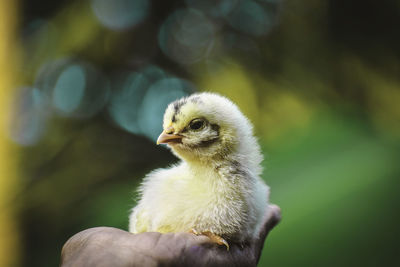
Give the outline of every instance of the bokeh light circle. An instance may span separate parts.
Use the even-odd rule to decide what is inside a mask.
[[[108,108],[110,116],[116,124],[125,130],[132,133],[139,134],[140,130],[138,123],[138,111],[141,107],[142,99],[149,85],[149,82],[145,75],[141,73],[132,73],[126,77],[122,85],[114,91],[112,95],[110,104]]]
[[[132,27],[136,25],[144,20],[148,14],[149,4],[149,0],[112,0],[114,1],[106,0],[92,0],[91,5],[94,13],[98,19],[104,26],[113,30],[124,30]]]
[[[121,128],[132,133],[146,136],[155,141],[162,129],[162,122],[165,109],[170,102],[189,94],[195,91],[195,87],[190,82],[168,75],[161,69],[152,65],[150,65],[136,72],[126,74],[121,78],[120,76],[116,77],[116,83],[113,85],[114,89],[108,109],[111,119]]]
[[[186,4],[192,8],[198,9],[199,10],[210,16],[215,17],[222,17],[228,15],[240,0],[185,0]]]
[[[46,123],[48,116],[47,112],[46,101],[44,101],[44,97],[41,91],[35,88],[30,88],[28,87],[20,89],[16,96],[12,108],[11,117],[9,121],[8,134],[11,140],[20,145],[27,146],[35,145],[41,138],[45,130]]]
[[[213,23],[201,12],[195,9],[189,9],[182,9],[178,10],[168,17],[161,27],[158,36],[159,46],[164,53],[173,60],[182,64],[192,64],[206,57],[214,43],[215,31]]]
[[[263,6],[254,1],[249,0],[245,1],[240,1],[230,13],[226,18],[229,24],[234,28],[242,32],[255,36],[259,36],[267,34],[269,32],[273,25],[272,21],[273,19],[271,14],[267,13]]]
[[[56,108],[65,113],[70,113],[78,107],[81,102],[84,95],[86,84],[86,80],[85,73],[82,67],[78,65],[71,65],[64,69],[58,78],[53,92],[52,97],[53,104]]]
[[[194,85],[187,81],[177,78],[165,78],[153,84],[148,90],[143,99],[143,102],[139,114],[139,123],[142,133],[156,142],[158,135],[162,132],[163,115],[168,104],[175,100],[194,92]]]
[[[86,118],[93,116],[101,110],[108,101],[110,93],[108,78],[104,75],[91,64],[69,58],[63,58],[57,60],[51,61],[43,65],[37,75],[35,82],[35,88],[39,89],[43,94],[45,100],[52,106],[55,113],[62,116]]]

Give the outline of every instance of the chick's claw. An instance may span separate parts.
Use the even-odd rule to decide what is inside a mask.
[[[195,235],[200,235],[200,233],[194,229],[193,228],[188,232]]]
[[[225,245],[227,249],[228,252],[230,248],[228,242],[220,236],[219,236],[208,231],[203,232],[199,233],[199,232],[192,228],[189,232],[190,233],[197,235],[202,235],[206,236],[210,239],[212,243],[215,243],[219,245]]]

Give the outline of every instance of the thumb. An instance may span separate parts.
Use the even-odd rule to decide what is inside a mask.
[[[254,245],[254,250],[257,261],[257,263],[259,259],[264,245],[264,242],[269,232],[278,224],[281,219],[281,209],[276,205],[272,204],[268,206],[264,215],[263,221],[263,225],[259,234],[259,237],[255,240]]]

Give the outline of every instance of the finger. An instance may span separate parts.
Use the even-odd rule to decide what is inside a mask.
[[[259,260],[264,244],[264,242],[269,232],[280,222],[281,218],[281,209],[276,205],[273,204],[269,205],[264,216],[264,220],[263,218],[264,223],[262,228],[261,229],[258,239],[255,241],[254,248],[257,261]]]
[[[119,229],[108,227],[96,227],[77,233],[67,241],[62,250],[61,267],[75,266],[73,267],[94,266],[100,267],[113,266],[117,267],[150,266],[157,266],[157,261],[150,254],[150,256],[141,252],[136,245],[136,241],[133,234]],[[156,239],[158,233],[148,233],[147,243],[141,240],[141,244],[146,247],[150,246],[151,240]]]
[[[61,266],[80,266],[79,261],[80,263],[81,254],[85,248],[87,244],[87,240],[91,238],[91,236],[96,235],[103,230],[102,227],[97,227],[95,228],[91,228],[80,232],[71,237],[64,245],[61,252]]]

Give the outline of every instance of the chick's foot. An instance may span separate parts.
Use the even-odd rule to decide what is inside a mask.
[[[191,229],[189,232],[196,235],[204,235],[208,237],[212,242],[217,244],[220,245],[225,245],[227,249],[228,251],[229,249],[229,245],[227,241],[220,236],[217,235],[208,231],[203,232],[199,232],[194,229]]]

